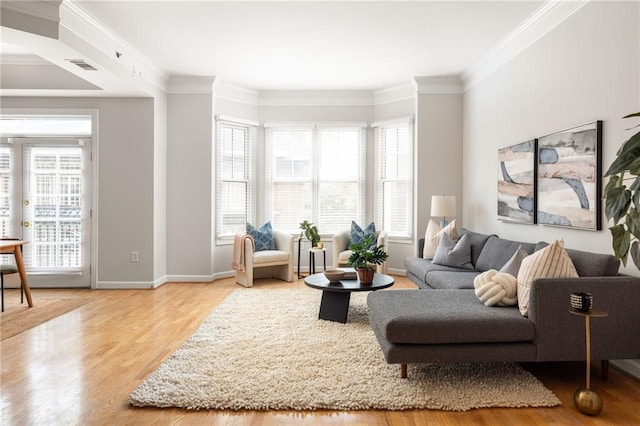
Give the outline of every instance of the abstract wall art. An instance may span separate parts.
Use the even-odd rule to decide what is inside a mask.
[[[498,191],[497,204],[498,219],[506,221],[530,224],[536,224],[536,201],[535,197],[536,189],[536,140],[535,139],[500,149],[498,153]]]
[[[540,224],[591,230],[601,230],[601,163],[602,121],[596,121],[551,134],[538,139],[537,156],[537,219]]]

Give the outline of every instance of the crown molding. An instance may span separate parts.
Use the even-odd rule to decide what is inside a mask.
[[[459,94],[463,93],[463,84],[461,78],[458,76],[425,76],[423,77],[414,77],[414,82],[417,94]]]
[[[258,104],[261,106],[368,106],[373,105],[374,99],[373,92],[368,90],[320,90],[316,91],[294,90],[285,90],[281,91],[277,90],[269,90],[259,92]]]
[[[258,92],[253,90],[234,85],[230,83],[219,80],[216,83],[214,90],[215,97],[228,100],[234,102],[252,105],[258,105]]]
[[[374,91],[374,105],[379,105],[402,101],[409,99],[414,99],[416,95],[416,88],[415,84],[411,82],[407,82],[407,83],[389,88]]]
[[[486,78],[502,66],[508,62],[575,13],[589,2],[589,0],[548,0],[526,20],[503,39],[466,71],[462,75],[465,91]]]
[[[64,0],[60,6],[60,27],[65,29],[69,33],[90,46],[99,54],[101,61],[92,60],[98,62],[101,67],[119,71],[119,74],[141,80],[166,93],[169,75],[135,48],[83,9],[77,0]]]
[[[216,77],[179,76],[170,76],[168,83],[168,88],[167,92],[170,94],[213,94],[216,81]]]

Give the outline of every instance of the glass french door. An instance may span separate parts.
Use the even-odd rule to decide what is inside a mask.
[[[91,164],[90,139],[13,138],[2,144],[0,154],[0,170],[2,174],[2,192],[0,202],[3,236],[16,236],[30,242],[23,247],[23,255],[31,287],[90,287],[90,251],[91,209],[90,194]]]

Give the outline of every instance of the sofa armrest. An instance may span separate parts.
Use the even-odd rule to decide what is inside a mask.
[[[424,250],[425,238],[420,238],[418,241],[417,251],[416,256],[419,258],[423,258],[424,252]]]
[[[552,278],[537,279],[532,283],[529,306],[529,319],[533,322],[535,329],[534,342],[537,348],[537,361],[583,360],[586,358],[585,329],[585,321],[583,317],[570,314],[570,294],[574,292],[584,292],[591,293],[593,297],[593,309],[607,311],[608,317],[592,319],[591,324],[591,338],[592,358],[598,360],[640,358],[640,278],[629,276],[619,275],[606,277]]]

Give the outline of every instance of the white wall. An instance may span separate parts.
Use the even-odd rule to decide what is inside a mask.
[[[463,154],[464,226],[480,232],[497,234],[509,239],[534,241],[564,238],[566,246],[604,253],[612,253],[610,236],[603,213],[603,231],[594,232],[554,227],[505,223],[497,220],[497,149],[594,120],[603,120],[603,170],[610,165],[618,148],[632,133],[624,131],[634,123],[620,118],[627,114],[640,111],[640,67],[639,2],[590,2],[560,25],[490,76],[464,93],[464,150]],[[632,269],[626,269],[630,273],[639,274]]]
[[[97,180],[94,184],[97,198],[97,209],[93,213],[93,218],[97,223],[97,234],[91,235],[97,243],[97,272],[93,272],[99,288],[137,287],[151,287],[158,277],[154,276],[155,267],[154,214],[154,99],[148,98],[4,98],[0,99],[3,108],[38,109],[60,110],[66,108],[80,109],[84,108],[98,111],[98,132],[93,167],[97,167]],[[140,263],[130,263],[130,251],[139,251]]]
[[[168,94],[168,120],[167,128],[168,138],[167,161],[167,227],[166,231],[167,247],[167,272],[169,280],[195,281],[211,280],[212,268],[211,254],[213,225],[212,216],[213,98],[210,94]]]

